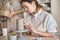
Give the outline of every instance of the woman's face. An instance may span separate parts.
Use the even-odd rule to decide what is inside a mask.
[[[35,2],[30,3],[26,2],[22,2],[22,6],[26,12],[31,13],[35,12],[36,8]]]

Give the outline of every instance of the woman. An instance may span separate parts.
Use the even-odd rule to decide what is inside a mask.
[[[21,4],[25,11],[24,14],[24,23],[26,24],[24,24],[26,28],[27,29],[28,29],[31,34],[32,35],[36,35],[46,37],[52,37],[55,32],[56,34],[57,30],[56,29],[57,25],[55,20],[52,15],[42,9],[44,8],[39,4],[38,3],[36,0],[21,0]]]
[[[45,11],[44,12],[43,6],[42,6],[39,4],[38,3],[36,0],[21,0],[21,4],[23,9],[25,10],[24,13],[24,24],[27,30],[29,30],[29,32],[30,34],[35,36],[36,35],[44,37],[51,37],[57,32],[56,27],[57,29],[57,24],[55,20],[52,15]],[[16,15],[13,13],[15,12],[11,13],[11,15]],[[20,10],[20,12],[21,12],[21,11]],[[11,16],[10,15],[10,17],[11,17]]]

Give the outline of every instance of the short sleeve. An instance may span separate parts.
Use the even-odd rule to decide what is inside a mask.
[[[49,14],[48,19],[47,28],[47,32],[57,32],[57,24],[54,18],[51,14]]]

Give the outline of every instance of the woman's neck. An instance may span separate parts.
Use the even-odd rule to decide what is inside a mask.
[[[37,7],[33,13],[34,14],[35,14],[41,9],[38,8]]]

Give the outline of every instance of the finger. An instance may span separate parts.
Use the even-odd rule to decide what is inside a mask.
[[[27,21],[23,19],[23,22],[26,23],[27,23]]]
[[[25,23],[24,26],[27,26]]]
[[[28,23],[27,22],[24,18],[23,21],[24,23]]]
[[[25,28],[31,29],[32,28],[28,25],[24,24]]]

